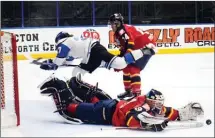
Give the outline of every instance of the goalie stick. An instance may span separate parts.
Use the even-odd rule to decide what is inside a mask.
[[[204,126],[204,122],[202,121],[190,121],[192,120],[188,121],[172,121],[167,118],[160,116],[156,116],[158,117],[153,117],[154,119],[159,120],[169,120],[169,122],[166,128],[167,129],[172,129],[170,130],[179,129],[185,129],[196,128],[203,127]],[[116,130],[126,129],[135,130],[144,130],[146,131],[151,129],[151,127],[149,126],[147,127],[121,127],[105,128],[101,128],[101,130],[111,130],[109,129]]]
[[[193,121],[191,122],[169,122],[167,127],[166,128],[167,130],[171,130],[184,129],[196,128],[203,127],[203,124],[205,123],[201,122],[195,122],[197,121],[193,122]],[[134,130],[139,130],[146,131],[151,129],[151,127],[143,127],[145,128],[141,127],[114,127],[110,128],[101,128],[101,132],[103,130],[121,130],[125,129]]]

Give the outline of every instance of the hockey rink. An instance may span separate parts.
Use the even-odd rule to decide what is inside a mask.
[[[36,87],[55,71],[46,71],[40,69],[38,65],[29,64],[30,61],[18,61],[20,104],[21,124],[18,129],[22,136],[31,137],[78,137],[83,136],[90,137],[88,136],[98,137],[102,136],[111,137],[184,137],[214,137],[214,60],[214,53],[207,53],[205,54],[189,54],[167,55],[156,55],[151,59],[149,63],[141,74],[142,78],[142,86],[143,94],[147,93],[152,88],[159,90],[165,95],[165,105],[177,108],[181,107],[192,101],[196,101],[202,104],[205,113],[204,122],[207,118],[212,120],[212,124],[208,125],[204,124],[204,126],[200,128],[165,130],[162,132],[150,132],[130,130],[116,130],[112,129],[112,126],[94,125],[88,125],[84,124],[80,125],[72,125],[63,122],[57,113],[53,113],[55,110],[52,100],[48,97],[40,95],[40,90]],[[116,95],[124,91],[122,81],[122,72],[116,72],[102,68],[98,68],[93,74],[88,74],[82,78],[83,80],[94,85],[99,82],[98,86],[114,98],[116,98]],[[54,74],[62,79],[68,78],[69,80],[73,67],[65,67],[57,69]],[[6,135],[6,133],[14,133],[2,131],[2,136]]]

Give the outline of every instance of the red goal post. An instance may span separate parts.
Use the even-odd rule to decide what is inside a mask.
[[[1,102],[1,128],[20,125],[20,119],[19,98],[18,77],[17,52],[17,50],[16,39],[15,34],[1,31],[0,34],[0,39],[1,43],[0,48],[0,82]]]

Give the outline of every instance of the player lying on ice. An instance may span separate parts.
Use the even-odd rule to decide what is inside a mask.
[[[115,99],[113,99],[103,91],[97,87],[81,81],[80,77],[74,77],[66,82],[55,77],[50,77],[40,86],[41,94],[49,94],[54,100],[56,105],[57,111],[67,122],[74,124],[81,123],[96,124],[111,125],[121,127],[132,127],[143,128],[144,130],[155,131],[162,131],[167,127],[168,121],[181,121],[196,120],[198,116],[202,116],[204,112],[200,104],[198,103],[189,103],[184,107],[179,109],[175,109],[171,107],[164,106],[164,98],[163,94],[159,91],[153,89],[149,91],[146,95],[141,95],[134,98],[128,101],[122,100],[119,101]],[[159,117],[165,118],[167,119],[156,119]]]

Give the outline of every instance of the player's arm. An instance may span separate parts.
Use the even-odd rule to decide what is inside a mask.
[[[134,50],[134,42],[132,41],[127,41],[125,45],[126,46],[120,47],[119,51],[120,51],[119,57],[120,55],[121,57],[125,55],[125,53],[128,53]]]
[[[145,35],[146,46],[144,46],[151,49],[155,49],[156,47],[156,42],[154,40],[154,35],[148,32],[144,32],[143,35],[144,37]]]
[[[55,59],[53,60],[50,59],[44,62],[43,63],[40,67],[41,69],[48,70],[55,70],[65,62],[67,57],[70,50],[70,48],[66,45],[62,43],[60,43],[59,45],[58,43],[57,50],[57,55]]]
[[[143,48],[143,47],[155,50],[156,46],[156,41],[155,43],[154,38],[153,34],[152,34],[148,32],[143,32],[142,30],[138,29],[136,30],[142,34],[138,36],[137,36],[134,41],[136,49],[137,48]]]
[[[133,51],[135,48],[134,49],[135,45],[134,47],[135,43],[135,37],[137,36],[135,36],[137,33],[138,32],[134,26],[130,26],[130,28],[128,28],[128,32],[126,34],[128,35],[127,42],[127,46],[126,53]]]
[[[126,43],[126,47],[125,45],[126,49],[125,53],[126,53],[130,52],[134,50],[134,41],[133,37],[134,37],[132,34],[132,32],[129,32],[124,34],[125,35]]]
[[[154,120],[153,116],[152,116],[146,112],[145,108],[141,107],[136,107],[138,108],[135,108],[129,111],[126,115],[126,126],[128,127],[132,127],[143,128],[147,130],[153,131],[157,132],[155,131],[160,131],[164,130],[167,125],[168,121],[155,119]]]
[[[204,115],[204,111],[200,103],[192,102],[183,107],[178,109],[175,109],[171,107],[163,107],[163,110],[162,111],[165,116],[166,117],[170,120],[173,121],[177,120],[180,121],[197,120],[198,115],[199,116],[203,116]]]
[[[121,47],[120,52],[120,56],[123,56],[125,53],[130,52],[134,49],[134,42],[132,34],[130,32],[126,32],[124,28],[122,28],[119,32],[119,36],[124,40],[125,44],[125,45]]]
[[[165,117],[172,121],[178,120],[179,116],[178,110],[175,109],[171,107],[167,107],[163,106],[162,111],[162,113],[164,116]]]
[[[58,66],[60,66],[65,62],[70,50],[70,48],[66,45],[61,43],[61,44],[58,45],[57,50],[57,55],[55,59],[54,58],[53,63],[57,65]]]

